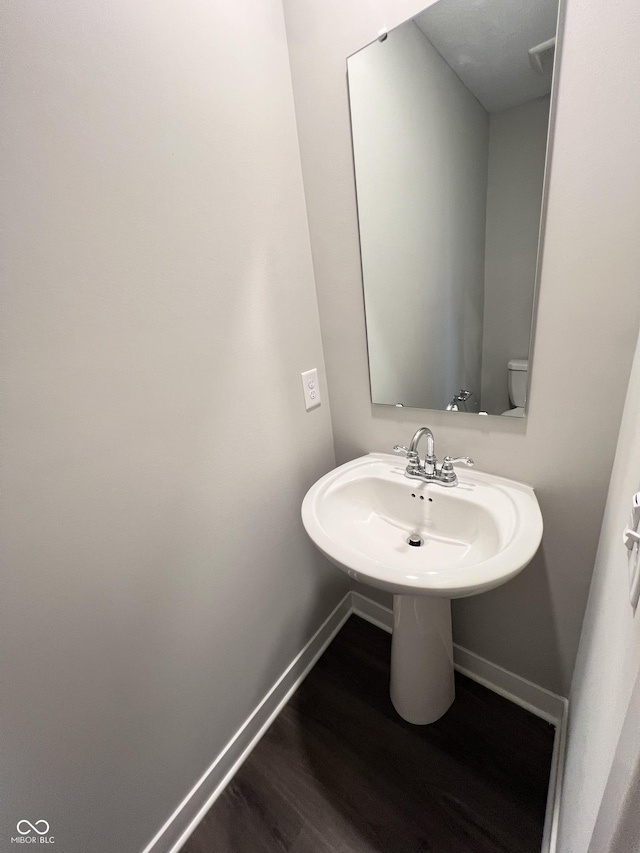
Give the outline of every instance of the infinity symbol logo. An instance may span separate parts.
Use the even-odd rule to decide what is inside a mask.
[[[27,835],[31,831],[36,833],[39,835],[44,835],[49,832],[50,824],[45,820],[36,821],[35,825],[26,820],[22,820],[18,822],[16,829],[22,835]],[[26,829],[20,828],[24,826],[28,827]],[[45,827],[41,829],[37,827]]]

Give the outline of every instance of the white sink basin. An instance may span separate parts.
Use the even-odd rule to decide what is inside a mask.
[[[397,594],[423,594],[456,598],[484,592],[511,579],[527,565],[537,551],[542,535],[542,517],[533,489],[529,486],[477,471],[458,471],[459,483],[453,488],[407,479],[397,456],[373,453],[340,466],[319,480],[307,493],[302,506],[302,519],[308,535],[326,556],[355,579]],[[418,548],[407,543],[413,533],[425,543]]]
[[[532,487],[478,471],[458,470],[458,485],[450,488],[405,477],[405,467],[396,456],[374,452],[338,467],[319,480],[308,492],[302,504],[302,518],[306,531],[319,550],[354,579],[394,593],[394,623],[391,672],[391,696],[397,711],[408,721],[420,724],[433,722],[447,710],[454,698],[450,599],[482,593],[510,580],[528,564],[539,547],[543,528],[541,512]],[[422,544],[409,545],[410,538]]]

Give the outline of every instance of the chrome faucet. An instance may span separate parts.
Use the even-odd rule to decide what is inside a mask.
[[[467,402],[470,397],[474,395],[472,391],[462,389],[456,394],[455,394],[451,402],[446,407],[446,411],[456,411],[454,412],[462,411],[467,412]],[[462,409],[459,407],[462,406]]]
[[[453,458],[445,455],[442,465],[438,468],[438,461],[435,455],[434,438],[432,431],[426,427],[421,427],[416,431],[408,447],[398,445],[394,446],[394,452],[407,454],[407,466],[405,472],[406,477],[427,482],[433,482],[446,487],[453,487],[457,485],[458,479],[454,467],[454,463],[462,462],[473,467],[474,461],[468,457],[461,457]],[[427,442],[426,453],[422,464],[418,451],[419,442],[424,435]]]
[[[427,443],[427,448],[423,468],[428,464],[435,467],[437,463],[437,460],[435,456],[434,439],[432,431],[426,427],[421,427],[416,432],[412,438],[409,447],[409,452],[417,453],[417,448],[422,437],[425,436]],[[418,457],[418,464],[419,462],[419,455]]]

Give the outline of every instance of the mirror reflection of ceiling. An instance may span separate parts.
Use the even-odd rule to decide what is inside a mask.
[[[556,33],[558,0],[446,0],[446,2],[436,2],[413,19],[434,47],[472,93],[489,113],[501,111],[550,93],[552,78],[553,54],[542,53],[542,73],[534,68],[529,55],[529,50],[551,39]]]

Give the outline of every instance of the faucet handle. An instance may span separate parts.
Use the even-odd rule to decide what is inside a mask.
[[[406,456],[409,464],[419,464],[419,454],[415,451],[411,450],[404,446],[399,445],[395,445],[392,450],[396,453],[404,453]]]
[[[473,466],[474,463],[472,459],[468,457],[459,457],[453,458],[449,456],[445,456],[440,470],[438,479],[442,485],[451,486],[457,485],[458,481],[457,475],[453,467],[454,463],[463,462],[469,466]]]
[[[443,464],[442,466],[443,470],[453,470],[453,464],[455,463],[462,462],[471,468],[474,464],[474,460],[466,456],[453,458],[449,456],[445,456],[443,460]]]

